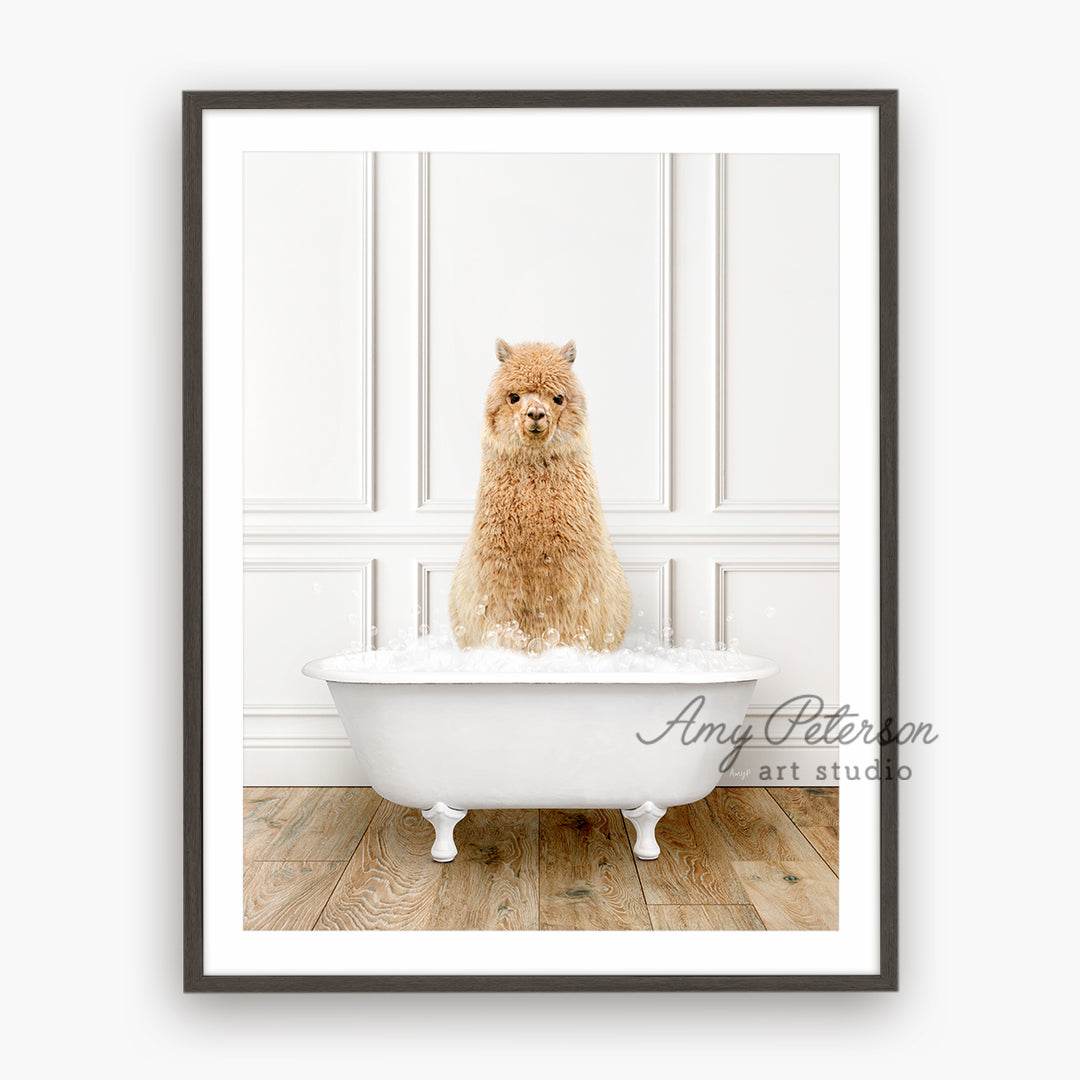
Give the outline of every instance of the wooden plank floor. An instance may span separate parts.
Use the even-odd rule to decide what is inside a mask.
[[[453,863],[435,863],[429,856],[435,832],[419,811],[386,802],[370,788],[281,788],[244,788],[244,929],[252,930],[838,930],[839,807],[838,788],[718,788],[696,804],[670,808],[656,829],[660,858],[641,862],[632,853],[634,827],[613,810],[471,810],[454,831],[458,854]]]

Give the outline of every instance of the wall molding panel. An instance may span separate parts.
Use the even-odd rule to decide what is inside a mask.
[[[365,575],[365,582],[370,590],[375,560],[370,558],[359,559],[353,558],[328,558],[324,556],[296,556],[289,558],[263,557],[245,557],[243,565],[244,572],[340,571],[359,572]]]
[[[451,573],[457,568],[457,560],[447,560],[417,561],[416,566],[416,605],[419,609],[417,616],[417,630],[421,626],[432,628],[432,617],[434,613],[431,598],[431,574],[436,573]]]
[[[729,575],[741,573],[818,573],[839,574],[839,562],[817,559],[762,561],[744,560],[714,563],[714,632],[716,641],[728,641],[727,626],[728,621],[730,592],[727,580]],[[769,703],[753,702],[746,714],[750,717],[766,717],[776,712],[782,702],[778,701]],[[829,678],[829,673],[821,673],[819,686]],[[798,710],[782,710],[779,715],[793,715]],[[837,708],[836,703],[830,702],[824,705],[825,710]],[[780,664],[784,668],[784,656],[773,656]],[[838,637],[834,642],[834,650],[838,656],[839,642]]]
[[[840,502],[836,499],[796,498],[732,498],[727,474],[730,451],[727,441],[728,380],[727,375],[728,341],[728,276],[730,267],[727,247],[728,229],[728,154],[713,155],[713,198],[715,209],[715,343],[714,376],[715,380],[714,513],[730,514],[838,514]]]
[[[372,558],[330,558],[320,556],[297,556],[289,558],[265,557],[245,557],[243,565],[244,573],[264,573],[268,574],[338,572],[360,574],[360,583],[357,617],[362,629],[358,638],[367,649],[372,647],[371,628],[374,622],[375,600],[375,572],[376,560]],[[266,715],[271,715],[264,710],[279,707],[268,703],[257,707]],[[292,706],[282,706],[288,714],[292,710]]]
[[[652,560],[620,560],[626,574],[652,574],[655,580],[655,599],[657,614],[656,634],[659,639],[665,627],[672,626],[672,574],[673,558]],[[632,610],[630,626],[634,627],[636,614]],[[635,597],[635,608],[640,601]]]
[[[715,301],[714,414],[714,510],[720,510],[725,504],[725,472],[726,466],[725,423],[726,401],[725,374],[726,332],[726,154],[715,154],[713,158],[713,204],[715,209],[714,294]]]
[[[658,617],[656,631],[658,636],[665,625],[670,625],[672,616],[672,559],[622,560],[623,569],[628,574],[640,575],[645,574],[652,575],[655,583],[653,597]],[[431,575],[438,573],[453,573],[457,565],[457,560],[424,560],[416,562],[416,590],[417,624],[432,627],[432,615]],[[635,600],[636,604],[642,602],[640,597]]]
[[[660,257],[657,272],[658,333],[654,399],[656,404],[658,435],[656,454],[658,470],[655,494],[637,498],[605,499],[603,505],[606,513],[666,513],[672,510],[672,294],[673,272],[672,232],[673,198],[672,180],[673,154],[656,154],[659,196],[656,216]],[[431,472],[432,441],[430,428],[431,358],[430,304],[431,290],[430,221],[430,154],[418,154],[418,234],[419,244],[417,357],[418,369],[417,511],[425,513],[472,513],[476,502],[471,498],[446,498],[433,494]]]
[[[660,262],[658,270],[659,286],[659,321],[658,360],[656,371],[656,401],[659,425],[657,450],[658,472],[658,485],[655,497],[640,499],[611,499],[602,501],[605,512],[622,513],[642,512],[651,513],[672,511],[672,466],[673,392],[672,335],[673,313],[673,249],[672,244],[673,188],[672,184],[673,154],[666,153],[658,155],[660,197],[658,219]]]
[[[366,151],[363,155],[363,209],[360,233],[357,238],[363,270],[363,284],[360,297],[363,331],[356,359],[362,396],[360,419],[363,433],[358,445],[359,463],[359,492],[355,498],[340,499],[270,498],[244,498],[244,511],[248,514],[272,514],[373,513],[375,509],[375,478],[376,426],[374,398],[375,336],[375,282],[374,237],[376,211],[374,153]]]

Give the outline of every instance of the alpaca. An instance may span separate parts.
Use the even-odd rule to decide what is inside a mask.
[[[511,346],[497,338],[496,352],[499,363],[488,390],[483,428],[481,469],[474,521],[450,588],[449,611],[456,642],[463,648],[495,643],[537,650],[558,643],[613,650],[621,644],[630,619],[632,594],[607,530],[593,466],[584,395],[573,369],[577,348],[572,340],[561,350],[554,345],[532,342]]]

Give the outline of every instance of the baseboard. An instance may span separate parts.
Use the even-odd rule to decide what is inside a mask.
[[[244,785],[252,787],[352,787],[371,786],[347,742],[344,748],[323,746],[286,749],[247,744],[245,740],[244,757]]]
[[[271,714],[264,710],[245,717],[244,757],[244,786],[258,787],[301,786],[371,786],[355,756],[339,719],[334,712],[287,713],[282,710]],[[833,765],[839,761],[837,749],[802,745],[793,741],[776,747],[755,739],[745,746],[727,770],[718,775],[718,786],[836,786]]]

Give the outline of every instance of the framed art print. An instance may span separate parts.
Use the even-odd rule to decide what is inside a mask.
[[[897,801],[906,729],[897,714],[897,97],[894,91],[190,92],[184,95],[185,988],[191,991],[820,990],[897,988]]]

